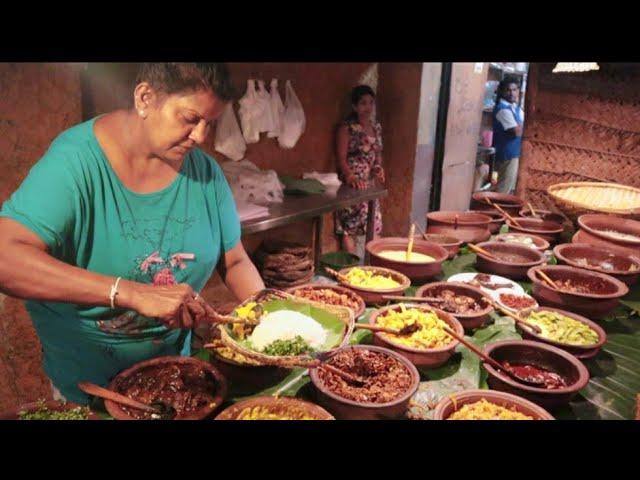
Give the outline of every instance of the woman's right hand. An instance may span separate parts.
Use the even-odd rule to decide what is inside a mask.
[[[352,174],[347,178],[347,182],[350,187],[355,189],[358,190],[362,190],[366,189],[366,182],[362,180],[359,180],[356,176]]]
[[[184,284],[157,286],[127,282],[122,287],[116,301],[116,305],[134,310],[144,316],[158,319],[170,328],[192,329],[206,316],[202,303],[194,299],[195,294],[190,285]]]

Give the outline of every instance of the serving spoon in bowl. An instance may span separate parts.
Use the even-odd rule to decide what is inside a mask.
[[[153,415],[157,415],[161,419],[173,419],[176,414],[175,408],[163,402],[158,401],[148,405],[133,399],[114,391],[89,382],[80,382],[77,387],[86,394],[112,401],[119,404],[144,411]]]

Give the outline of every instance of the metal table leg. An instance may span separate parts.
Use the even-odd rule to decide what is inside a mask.
[[[375,200],[368,201],[368,211],[366,232],[365,241],[365,265],[369,265],[369,255],[366,249],[366,244],[374,238],[375,224]]]
[[[319,217],[314,217],[314,260],[315,274],[318,274],[320,267],[320,259],[322,248],[322,232],[323,220],[322,216],[317,216]]]

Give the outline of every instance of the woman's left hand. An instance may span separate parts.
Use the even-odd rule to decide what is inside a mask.
[[[380,168],[377,172],[375,177],[379,182],[380,183],[384,185],[386,179],[385,178],[385,174],[384,169]]]

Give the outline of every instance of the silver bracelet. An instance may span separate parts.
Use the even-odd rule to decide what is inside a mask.
[[[111,287],[110,294],[109,296],[111,309],[115,309],[115,297],[117,296],[118,292],[118,287],[119,283],[122,278],[118,277],[115,282]]]

